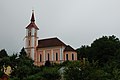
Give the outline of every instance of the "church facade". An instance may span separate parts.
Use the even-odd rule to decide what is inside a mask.
[[[28,54],[26,55],[34,60],[34,64],[38,66],[45,65],[45,63],[46,61],[50,61],[52,63],[61,63],[68,60],[71,61],[77,60],[77,54],[75,50],[69,45],[66,45],[66,44],[56,37],[52,38],[42,39],[38,40],[38,38],[37,33],[39,29],[35,23],[34,11],[32,11],[31,21],[29,25],[26,28],[25,44],[25,49],[27,53]]]

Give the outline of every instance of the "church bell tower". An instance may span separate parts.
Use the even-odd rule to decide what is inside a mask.
[[[33,9],[32,12],[31,20],[30,24],[26,27],[26,31],[25,42],[25,49],[27,53],[27,56],[31,58],[33,60],[35,60],[36,56],[36,48],[38,44],[37,45],[38,40],[36,39],[38,39],[37,35],[37,31],[40,29],[36,26],[35,22],[34,11]]]

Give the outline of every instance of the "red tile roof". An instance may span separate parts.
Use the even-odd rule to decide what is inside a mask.
[[[64,52],[70,51],[77,52],[69,45],[67,45],[64,50]]]
[[[67,45],[62,42],[62,41],[55,37],[56,38],[50,38],[46,39],[38,40],[38,47],[36,48],[43,48],[47,47],[60,46],[65,46]]]

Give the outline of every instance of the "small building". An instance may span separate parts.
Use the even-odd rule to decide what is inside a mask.
[[[77,60],[77,52],[69,45],[67,45],[62,41],[56,37],[52,38],[42,39],[38,40],[37,32],[39,29],[35,23],[34,11],[33,10],[30,24],[26,27],[25,45],[25,49],[27,53],[28,57],[32,58],[34,60],[34,64],[38,66],[45,65],[46,60],[47,61],[50,61],[52,63],[61,63],[68,60],[70,61],[75,60]]]
[[[10,66],[5,67],[4,65],[4,73],[9,76],[10,75],[12,71],[11,66]]]

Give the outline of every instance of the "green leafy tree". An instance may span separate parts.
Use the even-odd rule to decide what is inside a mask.
[[[41,76],[42,76],[43,80],[60,80],[60,73],[57,71],[60,69],[56,68],[52,67],[54,68],[50,67],[47,67],[49,68],[44,68],[44,69]]]
[[[24,46],[21,50],[19,57],[21,58],[22,57],[27,57],[27,54],[24,48]]]
[[[115,57],[107,62],[103,68],[106,73],[109,74],[108,78],[112,80],[119,80],[120,78],[120,49],[118,49],[115,54]]]
[[[4,72],[0,70],[0,79],[4,74]]]
[[[65,69],[64,73],[64,76],[65,80],[82,80],[82,71],[80,66],[80,62],[79,61],[76,61],[72,62],[68,62],[67,65],[66,64],[64,71]]]
[[[8,57],[8,55],[5,49],[2,49],[0,52],[0,58],[7,57]]]
[[[20,79],[21,80],[22,80],[28,76],[32,74],[32,70],[34,66],[33,61],[32,59],[28,58],[26,53],[24,49],[25,48],[23,48],[20,53],[19,58],[15,58],[16,57],[15,55],[10,58],[14,61],[14,58],[15,60],[15,64],[14,62],[15,66],[13,72],[11,74],[12,76],[10,77],[16,77]]]
[[[91,62],[93,63],[86,62],[86,63],[82,68],[81,66],[82,72],[82,79],[80,80],[110,80],[108,78],[108,74],[101,68],[103,67],[99,67],[98,62]]]
[[[120,43],[119,39],[114,36],[108,36],[110,37],[104,36],[103,37],[95,40],[91,45],[90,49],[88,50],[90,50],[90,54],[88,54],[89,61],[91,59],[95,61],[97,61],[98,60],[100,64],[101,65],[102,65],[114,57],[117,50],[118,49],[120,48]]]
[[[2,49],[0,52],[0,67],[3,67],[3,65],[8,65],[9,64],[9,60],[8,55],[5,49]]]
[[[97,61],[95,62],[90,63],[87,61],[85,65],[84,63],[84,65],[79,62],[71,62],[67,63],[66,67],[65,65],[65,69],[64,76],[65,80],[119,80],[120,79],[119,76],[119,69],[115,68],[117,69],[113,69],[116,67],[113,68],[113,65],[109,65],[109,67],[107,67],[107,65],[103,67],[100,67]]]
[[[10,61],[10,65],[13,70],[17,65],[18,61],[17,60],[18,57],[17,54],[13,54],[12,56],[9,56]]]
[[[84,46],[86,45],[79,47],[81,48],[76,49],[77,53],[78,60],[80,60],[87,57],[87,53],[88,55],[89,53],[88,49],[89,51],[89,46]]]
[[[46,67],[44,66],[42,71],[39,72],[33,75],[27,77],[26,80],[60,80],[60,76],[61,78],[59,71],[58,72],[59,68],[55,67]]]
[[[50,67],[51,65],[50,61],[48,59],[45,63],[45,66]]]
[[[0,59],[0,69],[3,73],[4,71],[4,67],[6,67],[10,65],[11,63],[10,58],[8,57],[4,57]]]

